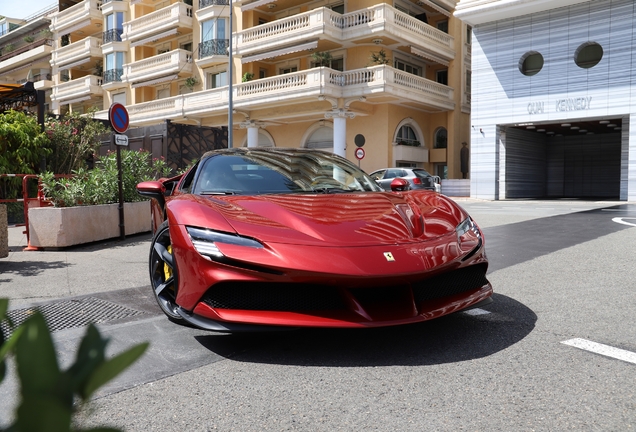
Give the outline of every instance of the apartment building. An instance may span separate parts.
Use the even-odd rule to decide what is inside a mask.
[[[636,50],[636,3],[632,0],[460,0],[454,15],[473,26],[473,93],[471,139],[471,197],[488,199],[527,198],[564,198],[636,200],[636,73],[633,66]]]
[[[356,162],[354,138],[361,133],[365,139],[365,157],[358,163],[367,171],[388,166],[418,166],[446,178],[460,178],[460,144],[470,140],[471,29],[452,15],[456,0],[318,0],[194,0],[84,0],[51,16],[54,45],[51,55],[53,78],[51,109],[57,113],[98,108],[102,117],[111,103],[121,102],[129,109],[131,128],[153,127],[165,123],[210,127],[227,126],[230,101],[233,107],[233,146],[303,147],[330,150]]]
[[[24,19],[14,19],[7,17],[0,18],[0,84],[23,84],[28,81],[32,82],[35,89],[44,91],[47,98],[47,105],[44,110],[48,110],[51,91],[53,85],[51,64],[49,63],[53,49],[53,39],[50,27],[50,16],[59,9],[56,5]]]

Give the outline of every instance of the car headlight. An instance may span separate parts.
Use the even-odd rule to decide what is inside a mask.
[[[462,243],[463,238],[467,233],[472,232],[478,238],[482,237],[481,236],[479,229],[473,220],[469,217],[468,217],[456,227],[456,232],[458,240],[458,243]]]
[[[264,248],[261,243],[253,239],[233,234],[210,230],[192,227],[186,227],[188,233],[195,248],[202,256],[210,258],[222,258],[224,256],[215,243],[222,243],[248,247],[257,248]]]

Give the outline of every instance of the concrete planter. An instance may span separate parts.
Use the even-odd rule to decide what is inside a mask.
[[[83,206],[60,208],[51,207],[29,208],[29,242],[31,247],[54,248],[63,247],[120,237],[118,204],[108,204],[106,205]],[[124,214],[125,234],[128,235],[150,231],[151,227],[151,214],[149,201],[130,203],[124,203]]]

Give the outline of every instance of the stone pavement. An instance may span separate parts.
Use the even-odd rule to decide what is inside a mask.
[[[85,295],[95,293],[149,286],[148,265],[148,258],[151,236],[150,232],[129,236],[125,240],[114,239],[66,248],[59,250],[29,251],[25,250],[27,243],[24,227],[9,227],[8,245],[10,250],[7,258],[0,258],[0,297],[9,298],[11,309],[60,298]]]

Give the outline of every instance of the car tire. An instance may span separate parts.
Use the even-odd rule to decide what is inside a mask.
[[[149,263],[151,286],[156,299],[161,309],[170,320],[182,323],[183,319],[177,311],[179,307],[176,302],[178,276],[178,272],[172,249],[168,222],[166,219],[157,229],[152,240],[149,259]]]

